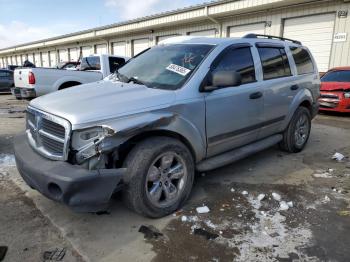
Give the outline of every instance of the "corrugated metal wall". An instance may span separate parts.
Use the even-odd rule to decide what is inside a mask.
[[[37,43],[17,48],[18,51],[8,53],[0,52],[0,67],[5,66],[10,63],[15,63],[20,64],[22,61],[16,55],[28,57],[32,62],[34,58],[41,58],[43,54],[56,52],[56,60],[60,59],[58,50],[69,50],[73,48],[78,48],[79,55],[85,47],[89,46],[95,52],[100,50],[101,45],[105,45],[109,53],[121,52],[128,56],[133,56],[133,44],[136,39],[148,39],[150,47],[155,45],[161,36],[178,35],[185,35],[195,32],[207,30],[215,30],[215,37],[225,36],[229,36],[230,28],[241,25],[251,25],[259,23],[265,24],[265,34],[280,36],[283,35],[283,28],[285,19],[319,14],[333,13],[335,18],[334,29],[334,33],[347,33],[348,37],[346,42],[332,43],[331,53],[329,61],[329,67],[350,65],[350,14],[345,18],[338,18],[338,11],[349,11],[350,7],[350,2],[345,3],[343,0],[323,1],[319,1],[312,3],[304,3],[307,1],[287,0],[283,2],[291,2],[290,6],[274,8],[273,4],[281,2],[283,0],[239,0],[212,6],[206,9],[202,8],[197,10],[193,10],[170,14],[163,17],[150,18],[142,22],[125,24],[110,28],[102,29],[95,32],[89,32],[74,36],[64,38],[64,42],[71,42],[71,44],[57,44],[63,41],[59,39],[53,40],[43,43]],[[219,23],[219,24],[205,18],[206,14],[213,16]],[[266,7],[261,10],[254,10],[255,6]],[[132,33],[121,33],[127,30],[138,30]],[[163,27],[157,27],[154,25],[167,24]],[[50,65],[53,66],[54,64],[50,56]],[[51,47],[42,47],[45,45],[51,45]],[[103,40],[98,40],[103,36]],[[155,26],[154,30],[151,26]]]

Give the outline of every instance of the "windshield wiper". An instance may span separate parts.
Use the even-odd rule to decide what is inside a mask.
[[[129,83],[132,82],[135,84],[143,85],[148,86],[146,85],[145,84],[145,83],[135,77],[130,77],[127,82]]]

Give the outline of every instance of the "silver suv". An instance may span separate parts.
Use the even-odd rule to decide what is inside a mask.
[[[317,114],[320,80],[315,62],[307,48],[297,41],[267,36],[249,35],[243,38],[211,38],[175,37],[147,50],[132,59],[117,72],[102,81],[56,92],[33,100],[28,107],[25,133],[18,136],[15,141],[15,152],[18,168],[24,180],[32,187],[51,199],[62,202],[78,211],[93,212],[106,209],[112,194],[120,190],[127,205],[137,212],[150,217],[161,217],[173,212],[182,206],[189,196],[193,183],[195,171],[207,171],[243,158],[278,143],[283,150],[295,153],[301,151],[307,143],[311,127],[311,119]]]

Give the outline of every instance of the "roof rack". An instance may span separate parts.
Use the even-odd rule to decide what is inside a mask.
[[[256,34],[251,33],[246,35],[242,38],[260,38],[275,39],[284,41],[288,41],[299,45],[301,45],[303,44],[299,41],[286,38],[275,36],[268,35]]]

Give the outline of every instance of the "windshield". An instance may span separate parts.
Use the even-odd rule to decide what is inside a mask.
[[[345,70],[343,71],[331,71],[327,73],[321,78],[321,82],[350,82],[350,70]]]
[[[137,84],[143,84],[151,88],[156,88],[174,90],[180,88],[213,48],[213,45],[187,44],[175,44],[177,45],[161,46],[157,46],[148,50],[140,55],[136,57],[120,68],[117,74],[118,79],[123,82],[133,82]]]

